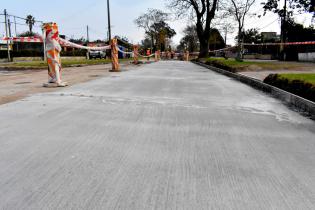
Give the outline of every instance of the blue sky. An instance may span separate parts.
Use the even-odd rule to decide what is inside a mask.
[[[1,1],[0,10],[7,9],[8,13],[23,17],[25,17],[29,14],[33,15],[36,19],[51,22],[55,22],[59,25],[61,34],[65,34],[69,37],[74,36],[75,38],[86,37],[86,26],[89,25],[90,29],[90,39],[104,39],[107,35],[107,11],[106,0],[56,0],[52,3],[47,3],[50,1],[34,0],[10,0],[6,1]],[[147,8],[156,8],[168,11],[165,5],[166,0],[110,0],[111,5],[112,33],[114,35],[126,36],[134,43],[138,43],[143,37],[144,31],[138,28],[132,21],[147,10]],[[279,23],[276,16],[270,13],[263,18],[249,18],[247,21],[247,28],[258,27],[263,28],[262,31],[274,31],[279,32]],[[178,43],[182,35],[182,30],[188,22],[184,17],[183,19],[170,21],[170,25],[176,30],[177,34],[174,38],[174,43]],[[261,11],[260,0],[256,4],[252,9],[252,12]],[[309,23],[309,17],[301,16],[297,16],[300,22]],[[27,30],[27,26],[17,25],[17,31],[22,32]],[[235,33],[228,36],[229,43],[234,43]],[[0,27],[0,36],[4,35],[3,23]],[[12,31],[14,35],[14,26],[12,26]],[[19,19],[20,24],[25,22]],[[40,30],[37,26],[36,30]]]
[[[23,17],[25,17],[29,14],[32,14],[36,19],[45,21],[58,23],[61,33],[71,37],[72,35],[77,38],[84,36],[86,36],[86,26],[89,25],[90,31],[90,39],[95,39],[100,38],[104,39],[107,35],[107,7],[106,0],[55,0],[54,3],[49,4],[46,2],[38,0],[25,1],[17,0],[11,0],[9,1],[1,2],[0,10],[7,9],[8,13]],[[143,37],[143,31],[137,28],[133,22],[139,15],[143,13],[149,8],[156,8],[166,10],[164,0],[110,0],[112,27],[112,34],[115,35],[127,36],[132,41],[136,43],[140,41]],[[178,31],[181,32],[184,25],[183,21],[172,21],[171,25]],[[20,32],[27,30],[26,26],[17,25],[17,31]],[[0,26],[0,32],[2,36],[4,33],[3,27]],[[179,40],[180,38],[180,34],[174,39]],[[25,21],[19,20],[20,24]]]

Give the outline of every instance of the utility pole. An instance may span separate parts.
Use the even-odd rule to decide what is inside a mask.
[[[15,37],[17,37],[17,30],[16,17],[14,16],[15,32]],[[18,42],[16,42],[16,49],[18,52],[19,49]]]
[[[287,19],[287,0],[285,0],[284,3],[284,7],[283,12],[284,10],[283,14],[284,13],[282,18],[281,27],[281,41],[280,52],[280,56],[281,60],[286,60],[286,55],[284,43],[287,41],[286,30],[288,29],[286,27],[287,23],[286,25]]]
[[[44,59],[43,57],[44,61],[47,61],[46,46],[46,31],[44,26],[44,22],[42,25],[43,42],[43,51]]]
[[[12,37],[11,28],[11,23],[9,18],[8,21],[8,25],[9,37]]]
[[[15,37],[17,37],[17,30],[16,17],[14,15],[14,19],[15,29]]]
[[[110,7],[109,0],[107,0],[107,6],[108,20],[108,32],[109,42],[111,39],[111,27],[110,12]]]
[[[89,26],[87,24],[87,44],[89,41]]]
[[[224,28],[224,41],[226,46],[227,44],[226,45],[227,37],[228,29],[226,25]]]
[[[8,39],[8,32],[7,17],[7,12],[5,8],[4,12],[5,20],[5,28],[6,36]],[[8,62],[11,62],[10,51],[9,39],[8,41],[7,39],[7,51],[8,55],[7,59],[8,57]]]
[[[86,44],[88,48],[89,40],[89,27],[87,24],[87,43]],[[91,50],[87,50],[86,57],[88,61],[90,58],[89,59],[90,51]]]
[[[8,25],[9,37],[12,37],[11,28],[11,23],[9,17],[8,20]],[[13,38],[10,42],[10,43],[13,49],[14,43]],[[12,59],[13,61],[13,58]]]

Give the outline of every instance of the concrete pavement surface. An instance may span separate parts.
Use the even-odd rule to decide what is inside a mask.
[[[166,61],[143,66],[135,69],[63,89],[58,92],[38,94],[22,100],[0,106],[0,209],[170,209],[315,209],[315,123],[288,108],[276,99],[230,78],[223,76],[191,63],[176,61]]]

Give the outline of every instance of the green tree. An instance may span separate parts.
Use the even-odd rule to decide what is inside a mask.
[[[242,35],[244,43],[261,43],[262,41],[262,36],[259,32],[258,29],[253,28],[242,32]],[[239,37],[236,37],[236,41],[238,38]]]
[[[200,47],[199,59],[200,58],[209,57],[209,46],[210,30],[210,26],[213,19],[214,19],[217,8],[218,0],[170,0],[169,7],[175,10],[178,16],[188,15],[186,14],[191,10],[193,11],[195,22],[196,20],[196,29],[199,41]]]
[[[188,25],[190,26],[185,26],[187,27],[183,30],[184,36],[181,40],[179,46],[177,47],[178,51],[183,51],[187,50],[190,52],[200,51],[199,50],[199,41],[196,29],[196,26],[192,25]]]
[[[141,42],[141,46],[144,50],[145,49],[151,48],[151,38],[146,36],[145,39],[144,38]]]
[[[234,16],[234,18],[238,24],[238,33],[237,40],[238,44],[237,53],[237,59],[240,60],[242,59],[242,52],[241,45],[243,37],[242,38],[242,33],[244,29],[245,21],[247,15],[248,17],[249,11],[250,9],[255,2],[255,0],[230,0],[230,2],[232,3],[228,4],[228,12],[229,14]]]
[[[302,25],[294,22],[294,21],[291,17],[287,22],[287,41],[290,42],[295,42],[314,41],[315,39],[315,29],[312,27],[305,27]],[[292,46],[287,46],[284,48],[286,55],[286,59],[289,60],[298,60],[298,52],[304,52],[310,49],[313,49],[313,47],[309,45],[290,45]]]
[[[225,47],[225,42],[223,38],[218,29],[214,28],[213,27],[210,31],[209,45],[209,49],[212,50],[221,49]]]
[[[168,19],[169,14],[157,9],[147,9],[149,10],[145,13],[139,16],[134,22],[139,28],[143,28],[144,29],[146,34],[150,37],[151,41],[151,45],[153,48],[154,44],[154,37],[155,35],[153,30],[152,32],[152,25],[158,23],[167,21]]]
[[[32,32],[28,31],[24,32],[23,32],[19,34],[18,33],[18,37],[30,37],[35,36],[39,37],[41,36],[37,33]]]
[[[26,18],[26,24],[28,24],[29,28],[29,32],[32,33],[32,30],[35,23],[36,22],[34,17],[32,15],[28,15]]]
[[[167,45],[167,40],[171,39],[172,37],[176,35],[176,34],[175,30],[170,27],[166,22],[162,21],[161,21],[151,25],[149,34],[148,32],[147,34],[148,36],[153,35],[154,39],[154,47],[155,49],[159,49],[163,51],[166,49]]]
[[[305,27],[301,24],[296,23],[291,17],[287,22],[287,33],[288,41],[291,42],[297,42],[310,41],[314,41],[315,39],[315,28],[311,26],[309,27]]]
[[[302,13],[309,12],[313,13],[313,17],[315,17],[314,8],[315,10],[315,0],[285,0],[283,4],[282,2],[284,1],[278,0],[266,0],[266,2],[263,2],[263,6],[265,13],[264,12],[265,15],[267,11],[270,11],[276,13],[281,19],[281,41],[284,42],[288,41],[287,32],[288,34],[287,28],[288,28],[287,24],[289,24],[288,21],[293,15],[294,12]],[[280,50],[281,54],[280,59],[283,60],[285,59],[285,52],[283,47],[282,46]]]
[[[300,12],[311,12],[315,14],[314,12],[315,8],[315,0],[286,0],[287,2],[287,7],[286,9],[289,15],[293,14],[294,11]],[[283,4],[280,3],[284,1],[278,0],[267,0],[261,4],[265,5],[263,7],[266,14],[266,11],[271,11],[277,14],[281,17],[283,17],[285,12],[284,8],[285,9]]]

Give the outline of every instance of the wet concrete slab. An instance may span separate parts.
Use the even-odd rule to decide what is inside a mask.
[[[291,110],[275,98],[232,79],[187,62],[168,61],[145,65],[136,69],[66,88],[58,92],[38,94],[22,100],[0,106],[0,209],[315,209],[315,122]]]

